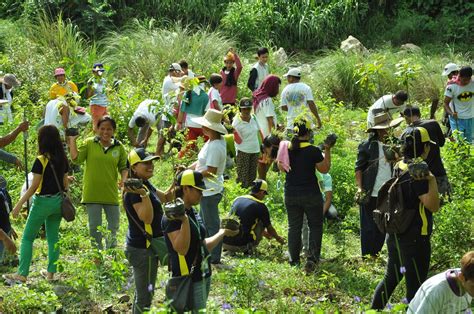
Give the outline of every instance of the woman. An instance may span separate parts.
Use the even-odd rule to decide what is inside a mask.
[[[59,256],[59,248],[57,244],[59,240],[59,228],[62,216],[61,211],[62,198],[61,191],[67,191],[68,187],[68,164],[67,160],[60,137],[58,129],[52,125],[45,125],[40,128],[38,132],[38,150],[39,154],[34,163],[32,168],[33,178],[31,185],[15,206],[12,212],[13,217],[17,218],[24,203],[34,195],[30,212],[25,227],[21,243],[19,268],[16,274],[3,275],[5,279],[15,281],[26,282],[32,258],[33,243],[43,223],[45,224],[46,236],[48,244],[48,265],[47,270],[42,270],[40,274],[48,280],[54,280],[54,275],[57,271],[57,263]]]
[[[280,78],[274,75],[269,75],[263,80],[262,84],[258,89],[253,92],[253,104],[254,112],[256,116],[259,127],[264,137],[265,137],[271,134],[273,129],[277,127],[275,109],[274,105],[272,101],[272,97],[276,97],[278,95],[281,82]]]
[[[193,313],[206,308],[206,304],[210,289],[211,268],[209,258],[209,250],[211,250],[221,243],[224,236],[234,236],[239,232],[226,229],[219,229],[217,233],[205,239],[206,231],[201,218],[197,212],[192,207],[200,203],[203,193],[207,191],[202,172],[187,169],[177,176],[177,186],[175,192],[175,196],[183,199],[185,210],[185,214],[181,216],[170,218],[163,215],[162,228],[168,249],[171,268],[172,276],[175,277],[191,274],[193,285],[192,309]]]
[[[218,205],[222,198],[223,186],[224,179],[223,174],[225,169],[227,152],[226,143],[222,135],[227,134],[225,127],[221,123],[223,115],[222,112],[214,109],[209,109],[203,117],[193,118],[193,122],[201,125],[204,135],[209,138],[200,151],[198,155],[198,160],[189,167],[203,174],[205,185],[212,190],[204,191],[200,206],[202,218],[210,236],[214,235],[219,231],[220,223]],[[222,245],[218,244],[211,253],[211,263],[216,264],[220,264],[221,252]]]
[[[86,206],[89,222],[89,226],[90,234],[93,239],[93,245],[100,249],[103,249],[102,238],[102,234],[97,228],[102,225],[102,209],[104,209],[108,225],[107,228],[111,233],[110,237],[106,238],[106,248],[112,248],[116,246],[116,235],[119,228],[119,197],[118,188],[122,186],[127,177],[127,155],[124,146],[113,137],[116,130],[116,122],[110,116],[105,116],[100,118],[97,124],[97,136],[86,139],[78,150],[76,142],[77,136],[70,137],[69,143],[71,160],[76,164],[86,163],[83,179],[83,188],[82,201]],[[118,175],[119,171],[121,175],[121,179],[117,187]]]
[[[224,67],[221,69],[220,74],[224,82],[221,88],[220,93],[222,100],[225,109],[233,109],[236,104],[236,100],[238,89],[238,80],[242,71],[243,67],[239,57],[235,50],[231,47],[228,52],[224,58]],[[230,120],[232,121],[234,116],[233,110],[230,110],[229,115]]]
[[[143,186],[139,188],[128,187],[125,183],[125,192],[123,200],[123,205],[125,209],[129,224],[126,239],[126,255],[129,262],[133,268],[133,272],[135,283],[135,296],[133,304],[133,313],[142,313],[149,310],[153,296],[157,274],[158,258],[152,249],[149,237],[158,238],[163,236],[161,225],[161,221],[163,213],[161,204],[172,199],[166,197],[170,195],[169,191],[165,192],[158,190],[148,181],[153,175],[154,166],[153,161],[160,157],[148,154],[143,148],[136,148],[130,152],[128,158],[131,169],[131,177],[143,180]]]
[[[79,92],[77,87],[75,83],[71,81],[66,79],[66,73],[64,69],[62,68],[56,68],[54,72],[54,76],[57,81],[51,86],[49,90],[49,94],[50,100],[53,100],[61,96],[65,96],[66,94],[71,93],[73,92],[78,94]]]
[[[89,101],[94,131],[97,132],[97,129],[96,129],[98,121],[104,116],[108,115],[107,109],[108,105],[107,90],[107,80],[103,78],[103,74],[105,70],[102,63],[94,63],[92,70],[93,76],[87,81],[86,97]]]
[[[331,147],[325,144],[324,149],[324,156],[319,148],[309,143],[311,130],[309,121],[301,119],[295,123],[294,134],[288,151],[289,159],[289,170],[286,175],[285,188],[284,194],[289,226],[288,233],[288,242],[290,258],[290,264],[295,265],[300,265],[301,238],[304,213],[306,215],[310,231],[309,238],[309,253],[305,267],[305,271],[310,272],[314,271],[316,265],[319,261],[321,249],[323,226],[323,201],[316,175],[316,170],[322,173],[327,173],[331,165],[331,155],[330,151]]]

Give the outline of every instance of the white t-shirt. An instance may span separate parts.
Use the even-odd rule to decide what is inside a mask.
[[[57,127],[58,129],[62,129],[63,127],[62,118],[59,112],[59,108],[63,105],[64,105],[64,100],[55,99],[49,101],[46,106],[45,111],[44,125],[53,125]]]
[[[195,76],[195,74],[192,70],[188,69],[188,71],[186,72],[188,72],[187,76],[190,78],[194,78]]]
[[[207,141],[201,149],[198,155],[198,158],[195,170],[201,172],[207,169],[208,165],[209,166],[217,168],[216,177],[205,177],[204,180],[207,189],[215,189],[212,191],[204,191],[202,196],[209,196],[217,194],[222,192],[223,188],[223,184],[224,180],[223,175],[225,169],[227,152],[226,149],[226,143],[223,138],[218,140]]]
[[[438,313],[442,314],[447,313],[467,313],[466,311],[470,308],[472,297],[467,292],[462,296],[457,296],[450,287],[450,286],[447,280],[447,272],[443,272],[428,279],[421,285],[408,307],[407,313],[428,314],[434,314]],[[453,271],[460,271],[458,268]],[[448,272],[452,272],[452,270],[448,270]]]
[[[211,87],[208,94],[209,98],[209,103],[206,109],[206,110],[210,108],[211,108],[211,103],[216,100],[218,104],[219,108],[220,109],[215,108],[220,111],[222,111],[223,107],[223,104],[222,99],[218,90],[213,87]]]
[[[308,107],[307,102],[310,101],[315,101],[311,89],[307,84],[300,82],[288,84],[283,90],[281,96],[281,106],[285,106],[288,108],[287,119],[287,124],[286,128],[292,130],[294,126],[294,120]]]
[[[147,119],[150,126],[154,126],[156,123],[156,116],[158,112],[158,108],[159,102],[158,100],[146,99],[140,103],[129,122],[128,128],[135,128],[136,126],[135,121],[137,117],[142,116],[146,118]]]
[[[169,115],[173,115],[173,104],[178,101],[176,95],[172,95],[175,91],[179,89],[179,85],[178,84],[173,82],[172,77],[169,75],[164,78],[162,88],[162,94],[164,105],[164,111],[168,113]],[[162,115],[162,120],[166,121],[170,121],[169,120],[165,114]]]
[[[396,106],[393,102],[393,95],[385,95],[378,99],[369,109],[367,117],[367,127],[369,128],[373,126],[374,122],[374,115],[373,110],[376,109],[381,109],[384,111],[388,112],[392,118],[393,119],[398,118],[398,117],[397,113],[402,112],[403,112],[406,106],[407,105]]]
[[[447,86],[445,92],[445,96],[450,97],[452,100],[449,107],[453,110],[453,103],[455,107],[455,110],[458,114],[458,119],[469,119],[474,118],[474,83],[472,80],[470,83],[464,86],[461,86],[457,84],[451,84]]]
[[[250,154],[259,153],[260,151],[259,138],[259,128],[256,119],[255,115],[252,115],[249,122],[244,121],[240,118],[240,114],[234,118],[232,125],[235,131],[237,131],[243,142],[239,144],[235,143],[235,146],[238,152],[239,151]]]
[[[277,121],[274,104],[273,103],[271,97],[268,97],[260,102],[255,114],[257,120],[258,126],[262,132],[263,136],[265,137],[269,135],[270,135],[269,124],[267,118],[269,117],[273,117],[274,127],[276,127]]]
[[[382,143],[378,141],[379,155],[378,166],[378,170],[377,174],[371,195],[373,197],[377,197],[379,191],[383,184],[387,181],[392,177],[392,173],[390,165],[386,160],[384,156],[383,148],[383,144]]]

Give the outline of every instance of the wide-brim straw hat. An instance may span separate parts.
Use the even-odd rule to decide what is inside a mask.
[[[403,116],[392,120],[389,114],[385,112],[380,112],[382,113],[377,113],[374,117],[374,125],[366,130],[369,132],[375,130],[379,130],[391,128],[398,126],[404,120]]]
[[[21,83],[16,77],[14,74],[7,73],[7,74],[0,78],[0,83],[5,83],[13,87],[17,87],[21,85]]]
[[[217,132],[223,134],[227,134],[227,132],[226,128],[222,125],[221,121],[222,121],[223,114],[222,112],[215,109],[209,109],[205,114],[203,117],[190,118],[192,119],[190,120],[202,126],[204,126]]]

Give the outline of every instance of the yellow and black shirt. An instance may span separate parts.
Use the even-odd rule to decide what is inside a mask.
[[[31,170],[32,173],[42,175],[42,178],[39,186],[35,194],[42,195],[52,195],[56,194],[60,192],[52,169],[52,163],[43,155],[39,155],[35,160]],[[61,164],[57,163],[53,166],[58,177],[59,184],[61,185],[61,189],[64,190],[63,179],[64,175],[69,171],[68,166],[66,162]]]

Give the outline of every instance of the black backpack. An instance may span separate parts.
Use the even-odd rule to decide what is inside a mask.
[[[395,234],[400,234],[405,232],[410,225],[415,215],[416,211],[405,208],[405,205],[402,188],[400,180],[407,171],[403,171],[400,175],[391,178],[383,184],[378,193],[376,208],[373,212],[373,218],[378,228],[382,233]]]

